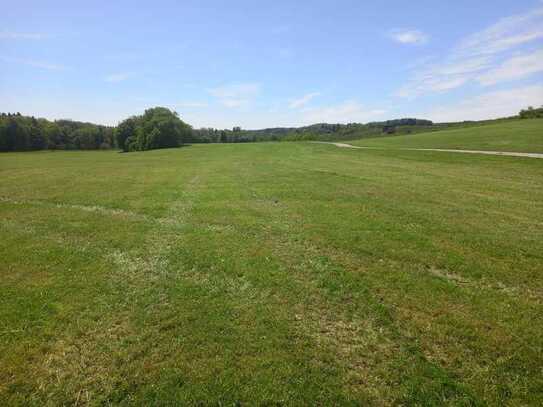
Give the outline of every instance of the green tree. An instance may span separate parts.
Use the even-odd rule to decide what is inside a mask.
[[[44,132],[40,125],[38,121],[33,117],[31,120],[31,124],[29,130],[29,141],[30,145],[29,148],[33,150],[40,150],[46,148],[47,144]]]
[[[117,146],[124,151],[129,151],[129,147],[130,143],[127,143],[127,139],[135,137],[136,128],[138,119],[135,117],[130,117],[119,124],[115,130],[115,137],[117,142]],[[132,140],[129,141],[132,142]]]
[[[0,151],[8,151],[7,127],[7,120],[4,120],[4,116],[3,115],[1,119],[0,117]]]
[[[155,127],[151,132],[151,133],[147,135],[147,141],[146,139],[147,144],[145,149],[148,150],[152,149],[159,148],[159,144],[161,139],[161,133],[159,129]]]
[[[132,117],[120,123],[115,132],[118,146],[125,151],[133,151],[177,147],[190,140],[193,133],[192,128],[178,117],[177,113],[163,107],[155,107],[145,111],[143,115]]]

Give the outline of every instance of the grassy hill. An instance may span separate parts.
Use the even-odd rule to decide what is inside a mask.
[[[500,122],[434,132],[377,138],[371,139],[354,140],[350,144],[361,146],[400,148],[434,148],[457,149],[471,149],[518,152],[530,152],[543,153],[543,119],[533,119],[531,120],[509,120]]]
[[[7,153],[0,158],[0,405],[124,404],[181,404],[390,405],[541,405],[543,401],[543,303],[543,167],[540,160],[409,151],[340,149],[314,143],[273,143],[198,145],[178,149],[120,154],[111,151]],[[489,126],[479,140],[477,129],[409,137],[424,146],[480,148],[497,133]],[[518,148],[508,143],[503,149],[532,150],[540,122],[511,123],[511,129],[523,128],[532,135],[515,136],[506,127],[501,134],[522,142]],[[424,140],[451,140],[446,144],[425,145]],[[454,143],[448,134],[464,135],[465,141]],[[394,144],[407,139],[397,137],[385,141]]]

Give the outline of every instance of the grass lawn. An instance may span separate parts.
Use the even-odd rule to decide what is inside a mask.
[[[516,120],[504,121],[499,123],[434,132],[368,139],[355,140],[350,144],[361,146],[396,148],[432,148],[455,149],[469,149],[499,151],[522,152],[543,153],[543,119],[533,119],[531,120]]]
[[[113,152],[48,152],[0,154],[0,405],[119,404],[272,404],[542,405],[543,399],[543,160],[395,150],[356,150],[311,143],[260,143],[231,145],[196,145],[179,149],[120,154]],[[540,120],[509,124],[523,127],[517,148],[499,138],[493,142],[473,129],[462,129],[464,142],[450,141],[447,132],[360,142],[369,145],[480,148],[543,152]]]

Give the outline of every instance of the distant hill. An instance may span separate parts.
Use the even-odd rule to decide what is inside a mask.
[[[404,118],[377,122],[340,124],[321,123],[295,128],[282,127],[253,130],[237,130],[237,132],[228,132],[227,136],[233,137],[231,142],[242,141],[302,141],[306,140],[327,141],[335,141],[382,137],[394,135],[405,135],[444,130],[446,129],[470,127],[482,124],[511,120],[519,117],[518,116],[500,119],[483,121],[470,121],[447,123],[434,123],[429,120],[413,118]]]
[[[366,137],[375,137],[399,133],[411,133],[428,130],[435,125],[429,120],[410,118],[398,119],[364,124],[360,123],[339,124],[319,123],[301,127],[279,127],[254,130],[243,130],[236,128],[232,130],[198,129],[193,130],[194,142],[206,140],[210,142],[218,141],[220,132],[223,141],[234,142],[275,141],[320,140],[345,140]]]

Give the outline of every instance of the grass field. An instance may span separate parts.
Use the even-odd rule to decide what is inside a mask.
[[[196,145],[179,149],[123,154],[112,152],[46,152],[1,154],[0,164],[0,405],[117,404],[268,404],[541,405],[543,397],[543,160],[394,150],[355,150],[310,143],[260,143],[233,145]],[[518,146],[469,136],[477,129],[465,129],[467,147],[542,152],[541,140],[528,135],[541,122],[531,121]],[[456,147],[456,141],[435,134],[410,137],[410,146],[434,136],[437,144],[423,147]],[[363,142],[406,146],[401,138]]]
[[[512,120],[503,122],[436,132],[431,132],[409,135],[356,140],[350,144],[361,146],[396,148],[429,148],[462,149],[521,152],[543,153],[543,119],[534,119],[532,120]]]

